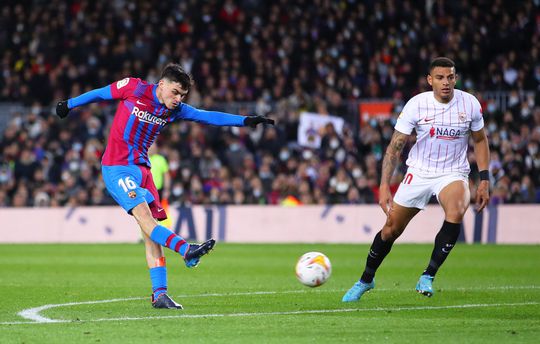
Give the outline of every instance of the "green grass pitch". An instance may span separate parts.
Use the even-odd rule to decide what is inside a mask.
[[[378,272],[375,289],[357,303],[341,303],[341,297],[360,275],[368,249],[368,245],[258,245],[218,243],[215,250],[194,269],[187,269],[173,253],[167,252],[170,295],[185,307],[182,311],[153,309],[149,303],[150,285],[142,245],[0,245],[0,288],[1,292],[0,343],[300,343],[537,343],[540,336],[540,246],[457,245],[435,280],[435,295],[430,298],[417,294],[413,288],[431,253],[431,245],[409,245],[397,243]],[[324,286],[312,289],[303,286],[295,279],[294,266],[296,261],[303,253],[314,250],[323,252],[332,260],[333,275]],[[33,320],[19,316],[22,311]]]

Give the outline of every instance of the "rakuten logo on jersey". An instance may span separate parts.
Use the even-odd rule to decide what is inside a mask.
[[[454,140],[464,136],[467,134],[467,130],[463,129],[449,128],[432,127],[430,131],[430,137],[434,136],[438,139],[450,140]]]
[[[161,126],[165,126],[168,122],[166,120],[158,117],[147,111],[140,110],[138,107],[134,106],[131,114],[136,116],[138,117],[140,121],[145,122],[151,124],[157,124]]]

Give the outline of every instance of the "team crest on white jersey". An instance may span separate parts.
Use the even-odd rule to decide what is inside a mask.
[[[467,114],[463,112],[459,112],[458,114],[458,118],[460,122],[465,122],[467,118]]]
[[[119,89],[125,86],[129,83],[129,78],[125,78],[117,82],[117,89]]]

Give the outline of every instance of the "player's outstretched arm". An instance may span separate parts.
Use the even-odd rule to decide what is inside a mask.
[[[488,172],[490,156],[489,146],[487,137],[483,128],[478,131],[471,131],[471,136],[474,142],[474,150],[481,179],[477,189],[476,198],[477,211],[479,212],[483,210],[488,203],[490,198],[489,191],[489,172]]]
[[[390,142],[386,150],[382,165],[381,180],[379,192],[379,204],[387,216],[391,208],[393,199],[390,189],[390,184],[391,178],[397,165],[400,160],[402,150],[408,139],[409,135],[402,133],[395,129]]]
[[[261,116],[241,116],[223,112],[202,110],[193,107],[187,104],[182,104],[181,118],[188,120],[219,126],[249,126],[253,128],[262,123],[274,125],[274,120]]]
[[[56,106],[56,114],[61,118],[67,117],[71,109],[80,106],[93,102],[105,100],[111,100],[113,99],[110,86],[109,84],[108,86],[90,91],[73,98],[66,100],[59,101]]]

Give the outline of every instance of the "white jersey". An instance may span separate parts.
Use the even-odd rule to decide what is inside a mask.
[[[432,91],[422,93],[415,96],[408,101],[398,118],[395,129],[402,133],[410,135],[414,128],[417,136],[415,145],[411,148],[406,164],[410,167],[424,173],[435,174],[441,174],[455,172],[470,173],[470,167],[467,157],[468,142],[470,131],[479,131],[484,125],[481,106],[478,100],[472,95],[466,92],[455,89],[453,98],[448,104],[441,103],[436,100]]]

